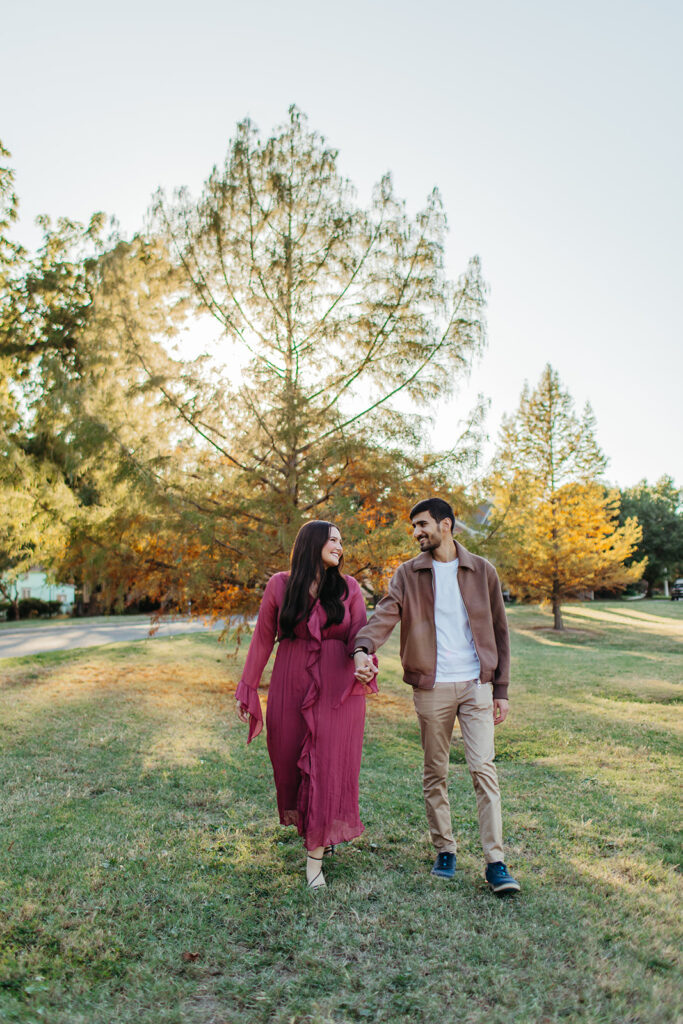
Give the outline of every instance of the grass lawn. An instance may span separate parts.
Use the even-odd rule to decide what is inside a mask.
[[[60,1024],[342,1024],[363,1021],[485,1024],[548,1024],[563,1021],[670,1024],[683,1016],[680,913],[681,667],[683,660],[683,604],[639,601],[585,604],[565,608],[566,635],[552,635],[549,615],[528,606],[509,609],[513,638],[513,711],[497,737],[508,863],[524,889],[519,897],[499,901],[485,889],[473,793],[457,732],[452,747],[451,804],[459,844],[458,871],[454,882],[434,878],[421,794],[421,749],[409,690],[400,680],[396,640],[381,652],[381,695],[370,700],[360,792],[365,834],[326,863],[327,891],[307,893],[298,836],[277,824],[272,778],[263,735],[247,749],[244,729],[235,718],[233,694],[240,661],[228,662],[214,635],[191,635],[0,663],[0,1021]]]

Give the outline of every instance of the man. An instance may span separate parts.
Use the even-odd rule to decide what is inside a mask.
[[[431,874],[452,879],[456,864],[456,844],[453,836],[447,785],[450,742],[456,715],[459,720],[466,757],[476,795],[481,839],[486,862],[485,880],[496,894],[516,892],[521,889],[504,864],[500,793],[494,759],[494,726],[503,723],[508,714],[509,642],[506,616],[500,582],[493,566],[483,558],[472,554],[453,538],[454,512],[448,503],[435,497],[419,502],[410,512],[414,536],[420,546],[421,554],[399,566],[368,624],[356,635],[354,657],[356,669],[367,669],[372,654],[387,640],[399,619],[401,624],[400,651],[405,681],[414,688],[413,698],[420,726],[424,758],[423,790],[431,839],[438,853]]]

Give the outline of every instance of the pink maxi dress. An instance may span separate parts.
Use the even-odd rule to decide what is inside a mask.
[[[364,727],[366,687],[355,679],[352,655],[355,636],[367,621],[365,602],[356,579],[345,576],[349,591],[345,600],[343,622],[325,628],[326,614],[318,601],[312,603],[307,620],[297,624],[294,638],[279,641],[267,701],[267,743],[274,774],[280,823],[296,825],[308,849],[344,842],[360,835],[364,829],[359,817],[358,788]],[[257,687],[276,640],[279,613],[290,574],[284,572],[274,575],[266,586],[236,698],[248,707],[251,716],[248,743],[262,730],[262,716]],[[369,688],[377,693],[375,680]]]

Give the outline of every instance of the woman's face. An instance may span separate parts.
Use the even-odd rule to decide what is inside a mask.
[[[343,552],[340,532],[336,527],[331,527],[328,539],[322,549],[321,556],[325,569],[339,565]]]

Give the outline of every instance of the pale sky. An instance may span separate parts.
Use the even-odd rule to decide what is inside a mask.
[[[436,443],[445,448],[455,420],[466,414],[479,390],[492,400],[486,426],[494,441],[502,413],[515,410],[525,378],[535,384],[548,360],[580,406],[592,402],[611,481],[623,486],[668,473],[683,485],[683,342],[679,307],[683,266],[681,97],[683,93],[683,4],[672,2],[505,0],[348,1],[344,3],[208,0],[95,4],[90,0],[22,0],[3,10],[1,138],[12,153],[23,216],[16,236],[31,247],[39,237],[31,222],[40,213],[86,220],[97,209],[117,216],[126,233],[139,228],[154,189],[186,185],[196,194],[215,163],[222,161],[236,122],[250,115],[266,137],[295,102],[340,154],[340,170],[354,182],[363,201],[386,169],[414,212],[436,184],[442,192],[450,224],[447,253],[450,276],[458,276],[470,255],[479,254],[490,290],[488,348],[466,388],[436,414]]]

